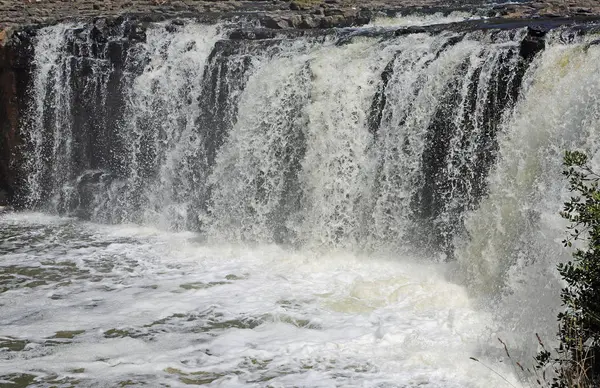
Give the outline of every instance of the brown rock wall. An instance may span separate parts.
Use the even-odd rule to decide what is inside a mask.
[[[516,4],[512,3],[495,5],[491,1],[481,0],[293,0],[254,0],[250,1],[232,0],[108,0],[104,1],[84,0],[0,0],[0,30],[21,25],[54,23],[65,20],[97,17],[115,16],[126,13],[152,15],[157,18],[184,15],[204,17],[211,15],[215,17],[226,15],[249,13],[272,13],[276,15],[289,14],[337,16],[347,14],[362,8],[372,11],[385,10],[421,11],[463,9],[488,9],[491,16],[526,17],[576,16],[593,14],[600,15],[600,0],[531,0]]]
[[[98,17],[113,17],[124,14],[136,14],[152,20],[158,20],[184,16],[205,19],[214,19],[246,14],[263,15],[263,20],[267,20],[270,28],[323,28],[361,24],[370,21],[364,16],[382,12],[430,12],[460,10],[467,10],[492,16],[515,18],[562,17],[600,15],[600,0],[532,0],[516,3],[499,4],[486,0],[292,0],[108,0],[104,1],[90,0],[0,0],[0,45],[6,38],[1,31],[9,31],[24,25],[52,24],[60,21],[88,19]]]

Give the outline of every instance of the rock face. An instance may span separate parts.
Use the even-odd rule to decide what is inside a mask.
[[[16,193],[16,189],[19,185],[19,176],[18,172],[19,160],[19,149],[21,145],[19,130],[20,120],[23,116],[23,112],[26,108],[26,92],[29,81],[29,74],[31,54],[28,32],[22,31],[13,35],[10,42],[4,41],[0,43],[0,206],[5,205],[12,200]]]
[[[491,17],[497,16],[512,18],[551,17],[564,17],[600,15],[600,3],[595,0],[539,0],[507,2],[503,1],[494,2],[483,0],[293,0],[254,0],[250,1],[230,0],[114,0],[104,1],[82,0],[0,0],[0,30],[17,28],[24,25],[52,24],[60,21],[71,20],[81,20],[102,17],[115,17],[123,14],[140,15],[147,19],[161,20],[185,16],[207,20],[228,17],[250,15],[262,15],[261,20],[270,28],[323,28],[362,24],[369,21],[371,15],[379,13],[449,12],[459,10],[484,14]],[[0,42],[4,39],[0,32]]]
[[[302,0],[290,2],[276,0],[272,1],[260,0],[251,1],[223,0],[202,1],[192,0],[149,0],[77,1],[34,0],[18,1],[0,0],[0,28],[13,28],[21,25],[42,24],[51,24],[61,21],[77,19],[78,20],[102,17],[115,17],[123,14],[134,15],[142,15],[144,19],[157,21],[177,17],[194,17],[204,20],[249,15],[263,15],[263,19],[274,28],[300,27],[313,28],[337,24],[346,25],[368,22],[368,19],[358,18],[359,14],[365,15],[365,4],[344,0]],[[423,1],[422,4],[435,4],[439,1]],[[376,4],[377,10],[385,4]]]
[[[570,17],[600,15],[600,3],[595,0],[535,0],[528,2],[523,2],[523,4],[512,4],[501,7],[502,15],[509,17]]]

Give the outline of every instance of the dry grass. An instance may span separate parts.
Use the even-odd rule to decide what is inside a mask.
[[[536,359],[533,367],[525,367],[523,363],[515,360],[511,355],[505,342],[498,338],[504,349],[506,355],[510,361],[514,372],[519,378],[523,382],[524,386],[543,388],[597,388],[590,379],[592,364],[592,358],[590,354],[589,347],[584,344],[582,338],[578,338],[576,349],[572,350],[570,358],[565,351],[554,351],[553,354],[546,363],[541,363]],[[471,357],[472,360],[477,362],[500,377],[509,387],[518,388],[507,379],[507,378],[475,357]],[[551,354],[537,333],[536,335],[537,339],[542,351]]]

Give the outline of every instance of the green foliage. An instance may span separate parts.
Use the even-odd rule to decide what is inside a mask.
[[[536,356],[536,370],[543,370],[552,363],[556,375],[549,384],[545,382],[539,384],[553,388],[574,387],[596,387],[600,385],[600,197],[599,184],[600,176],[591,170],[586,154],[576,151],[567,151],[564,158],[565,169],[563,173],[569,181],[569,189],[574,195],[564,206],[560,216],[570,221],[568,236],[562,243],[567,247],[573,247],[575,240],[579,242],[573,254],[573,260],[558,266],[558,271],[567,285],[561,290],[561,300],[564,310],[558,315],[560,344],[555,357],[542,346],[543,350]]]

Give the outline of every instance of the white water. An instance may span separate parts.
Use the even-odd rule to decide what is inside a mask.
[[[585,42],[562,43],[557,32],[527,71],[518,102],[510,99],[497,111],[502,85],[511,85],[519,66],[517,55],[524,32],[412,35],[389,38],[310,39],[274,40],[267,48],[244,42],[230,57],[207,59],[222,33],[213,27],[189,25],[170,35],[159,25],[149,29],[147,44],[137,45],[129,59],[146,65],[125,75],[128,95],[120,133],[124,147],[119,166],[105,167],[120,178],[93,192],[91,219],[104,222],[138,222],[149,227],[124,225],[111,227],[32,214],[2,216],[0,224],[7,237],[0,242],[2,278],[0,325],[0,374],[29,373],[43,380],[77,378],[82,384],[111,386],[122,381],[176,385],[204,381],[215,386],[361,386],[500,387],[507,383],[468,357],[478,357],[516,385],[512,368],[504,367],[498,335],[523,357],[535,353],[534,332],[553,338],[560,283],[554,268],[569,255],[560,245],[565,225],[557,215],[566,196],[559,166],[563,149],[582,148],[597,158],[597,136],[600,125],[600,49]],[[71,91],[52,67],[67,61],[61,47],[65,27],[51,27],[40,36],[34,86],[36,102],[54,120],[52,142],[44,137],[45,123],[37,120],[28,131],[36,158],[31,158],[30,202],[39,203],[49,175],[49,211],[60,211],[73,193],[76,165],[68,160],[73,128],[59,125],[71,113],[63,108]],[[208,98],[205,68],[227,89],[226,101],[237,109],[223,118],[224,133],[212,163],[208,150],[213,128],[197,128],[196,121],[208,115],[203,104]],[[376,131],[370,128],[370,108],[378,93],[386,99]],[[491,134],[498,128],[498,158],[488,174],[479,170],[496,145]],[[183,228],[197,221],[203,234],[159,232]],[[70,338],[48,339],[58,332],[84,330]],[[42,105],[55,83],[54,105]],[[440,250],[435,248],[435,236],[448,239]],[[458,263],[439,263],[450,252]],[[279,242],[295,246],[296,250],[270,245]],[[21,351],[18,339],[29,343]]]
[[[171,225],[177,229],[183,228],[189,216],[187,212],[191,202],[203,197],[205,188],[200,182],[205,181],[206,162],[199,151],[206,141],[195,130],[196,121],[200,115],[198,102],[202,97],[202,77],[207,58],[220,35],[216,26],[192,25],[187,26],[177,34],[168,35],[166,40],[163,32],[157,29],[149,30],[146,43],[141,49],[149,61],[142,73],[133,80],[127,96],[126,120],[120,133],[126,146],[125,161],[127,172],[127,195],[123,203],[142,203],[144,208],[139,222],[167,227]],[[126,213],[123,217],[126,221],[135,218]],[[149,181],[148,175],[154,172],[158,176]]]
[[[232,54],[213,51],[224,34],[217,27],[189,24],[170,33],[163,24],[149,27],[146,42],[130,46],[119,85],[123,90],[123,116],[115,119],[117,129],[106,126],[93,129],[112,139],[111,148],[100,148],[87,162],[101,167],[90,172],[77,156],[68,160],[92,134],[71,133],[57,123],[53,127],[63,131],[51,137],[44,136],[45,123],[39,120],[25,130],[32,140],[33,160],[46,160],[46,165],[30,165],[29,201],[41,208],[63,213],[83,211],[90,219],[102,222],[135,222],[171,230],[200,229],[217,238],[357,249],[398,249],[396,243],[411,234],[440,235],[447,241],[453,230],[449,219],[474,203],[479,193],[469,188],[464,175],[481,163],[480,133],[494,132],[484,118],[487,101],[498,97],[493,85],[504,72],[514,73],[522,32],[499,34],[491,41],[483,34],[418,34],[388,39],[356,37],[341,41],[339,37],[285,39],[256,44],[240,41]],[[46,67],[71,69],[70,64],[83,62],[46,41],[64,33],[64,26],[46,28],[35,46],[40,55],[34,76],[37,113],[33,116],[58,114],[66,120],[78,118],[70,112],[71,83],[54,79],[70,75],[67,70],[47,72]],[[414,210],[410,204],[415,198],[434,191],[432,215]],[[377,129],[368,124],[376,94],[386,99]],[[426,138],[442,136],[453,145],[448,152],[427,149]],[[439,231],[423,232],[414,219],[427,217]],[[62,98],[49,106],[43,96],[49,89]],[[65,151],[46,156],[46,148],[64,143]],[[462,101],[458,108],[444,111],[453,97]],[[238,113],[223,112],[212,118],[216,106]],[[105,85],[108,78],[94,79],[94,83]],[[389,81],[383,85],[383,70],[388,72]],[[100,101],[97,110],[107,109],[106,102]],[[104,59],[93,61],[95,69]],[[500,82],[512,85],[510,77]],[[507,108],[499,103],[494,109]]]
[[[455,11],[445,15],[441,13],[429,14],[412,14],[404,15],[400,13],[392,17],[376,17],[371,21],[370,25],[380,27],[403,27],[420,26],[455,23],[471,20],[479,20],[485,18],[472,13],[457,11]]]
[[[558,32],[548,39],[549,46],[530,69],[525,81],[524,97],[505,124],[500,141],[500,159],[489,177],[489,194],[466,222],[468,234],[460,244],[457,257],[464,271],[464,282],[472,287],[478,294],[503,295],[497,308],[506,326],[503,336],[514,348],[535,349],[535,339],[523,328],[532,327],[545,338],[553,338],[556,331],[555,315],[558,311],[559,292],[562,285],[556,270],[556,264],[569,259],[569,252],[561,246],[567,224],[558,214],[570,196],[566,189],[566,183],[561,177],[564,150],[581,149],[590,155],[592,166],[598,166],[598,136],[600,132],[600,83],[596,75],[600,70],[600,48],[589,44],[593,36],[571,44],[562,43]]]
[[[454,120],[449,137],[454,146],[444,168],[450,179],[464,180],[464,171],[477,162],[477,148],[487,127],[483,117],[486,102],[493,92],[490,81],[492,72],[500,67],[499,58],[506,55],[510,59],[503,64],[511,75],[517,63],[513,56],[522,38],[521,34],[500,36],[494,44],[480,42],[478,34],[468,35],[460,42],[448,48],[444,45],[460,36],[451,33],[433,37],[421,34],[381,41],[369,38],[356,38],[347,44],[334,46],[332,41],[287,47],[284,53],[258,64],[240,98],[238,119],[219,154],[210,180],[213,189],[208,223],[211,236],[264,242],[283,241],[313,247],[382,250],[407,248],[401,240],[414,230],[411,200],[424,187],[423,156],[425,152],[425,139],[436,116],[450,94],[448,85],[462,85],[457,91],[463,100],[459,108],[450,112]],[[384,68],[391,61],[392,76],[383,93],[387,100],[377,134],[370,132],[367,116]],[[446,222],[450,212],[473,201],[476,194],[467,189],[460,193],[451,186],[450,192],[442,194],[456,202],[443,211],[439,222]],[[467,113],[466,101],[473,86],[471,77],[465,77],[462,68],[466,62],[468,76],[480,69],[474,113]],[[461,128],[472,121],[473,130]],[[503,81],[510,85],[510,78]]]
[[[491,316],[475,309],[464,288],[445,280],[446,266],[428,263],[426,258],[395,257],[379,258],[344,254],[326,255],[287,251],[272,245],[246,247],[223,244],[217,246],[199,244],[192,233],[173,234],[135,226],[102,226],[38,214],[13,214],[0,217],[3,239],[0,244],[5,292],[0,295],[0,348],[12,337],[28,341],[23,351],[0,350],[0,376],[22,373],[34,374],[41,385],[50,380],[67,383],[76,379],[83,386],[116,386],[120,382],[131,380],[146,386],[199,384],[201,380],[219,387],[255,386],[366,387],[474,387],[503,386],[502,380],[468,357],[480,355],[488,345]],[[10,274],[11,266],[38,269],[36,274]],[[77,331],[73,338],[52,339],[58,332]],[[495,366],[514,383],[510,370]],[[45,279],[45,284],[35,285],[34,280]]]
[[[24,135],[29,135],[29,142],[35,145],[36,157],[28,160],[29,170],[37,172],[28,176],[28,186],[32,189],[28,201],[32,206],[40,202],[45,178],[45,174],[49,174],[53,184],[49,197],[59,197],[59,192],[70,176],[71,132],[70,107],[70,88],[63,88],[62,85],[68,85],[69,71],[60,60],[67,37],[68,26],[61,25],[55,28],[42,30],[39,38],[40,42],[34,64],[37,68],[38,76],[34,78],[31,93],[36,104],[30,108],[30,121]],[[57,111],[53,117],[45,111],[45,104],[67,108]],[[49,166],[47,160],[56,160],[57,164]],[[59,166],[67,170],[57,171]],[[48,137],[52,139],[47,145]]]

